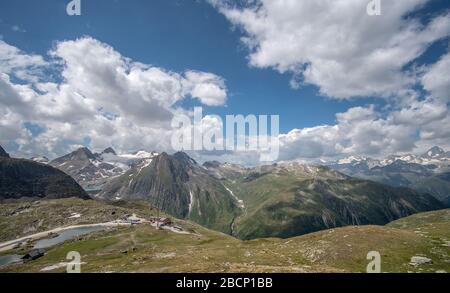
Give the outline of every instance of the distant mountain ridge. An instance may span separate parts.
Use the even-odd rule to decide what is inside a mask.
[[[425,159],[441,159],[450,160],[450,151],[446,151],[443,149],[437,146],[436,146],[432,148],[424,154],[421,157]]]
[[[433,147],[421,156],[407,155],[400,156],[394,155],[382,160],[360,157],[351,157],[327,164],[329,167],[344,173],[350,176],[378,182],[392,186],[401,187],[408,187],[423,192],[430,193],[448,206],[450,201],[450,177],[440,175],[450,174],[450,153],[439,147]]]
[[[384,167],[392,164],[398,161],[415,164],[424,165],[429,165],[436,166],[436,168],[443,168],[444,170],[449,167],[450,163],[450,151],[446,151],[439,147],[435,146],[423,154],[418,156],[410,154],[402,155],[391,155],[383,159],[375,159],[368,157],[356,156],[352,156],[335,161],[327,162],[326,165],[331,166],[340,166],[344,167],[353,166],[364,166],[369,169],[376,167]]]

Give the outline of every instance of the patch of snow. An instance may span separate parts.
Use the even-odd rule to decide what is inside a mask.
[[[31,160],[36,162],[44,164],[48,164],[49,163],[49,159],[47,157],[43,156],[37,156],[39,157],[35,157],[31,158]]]
[[[190,191],[190,197],[189,210],[189,214],[191,213],[193,205],[194,200],[194,196],[192,191]]]
[[[139,167],[138,174],[140,174],[142,170],[150,165],[153,160],[154,159],[146,159]]]
[[[357,162],[359,162],[363,161],[363,159],[359,157],[353,156],[348,157],[343,159],[338,160],[337,164],[349,164]]]
[[[239,199],[233,192],[234,191],[230,190],[227,186],[223,185],[225,188],[236,201],[238,203],[238,207],[242,209],[245,209],[245,205],[243,200]]]
[[[153,158],[159,154],[154,152],[139,151],[138,152],[131,154],[124,154],[117,156],[119,157],[129,159],[140,159]]]
[[[102,162],[97,160],[90,160],[91,163],[98,168],[99,168],[99,167]]]

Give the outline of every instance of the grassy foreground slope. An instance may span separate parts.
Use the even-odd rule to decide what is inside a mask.
[[[118,202],[114,205],[109,205],[98,201],[90,200],[81,200],[77,198],[67,198],[69,199],[49,200],[41,200],[35,201],[31,200],[9,201],[0,202],[0,242],[11,240],[27,236],[33,234],[50,230],[58,227],[67,226],[109,222],[133,213],[138,213],[143,217],[156,215],[156,211],[151,209],[144,203],[137,202],[133,203]],[[80,218],[70,217],[74,214],[81,214]]]
[[[347,227],[323,231],[288,239],[260,239],[249,241],[242,241],[221,233],[209,230],[186,221],[178,221],[176,223],[192,233],[188,235],[159,230],[147,225],[141,225],[98,232],[65,243],[49,250],[45,256],[32,262],[0,268],[0,272],[40,272],[44,269],[65,262],[66,254],[70,251],[79,251],[82,256],[82,272],[364,272],[369,261],[365,259],[369,251],[379,251],[382,257],[382,272],[430,272],[443,271],[450,272],[450,250],[449,245],[450,209],[429,213],[419,214],[394,222],[386,226],[373,226]],[[13,236],[23,236],[27,226],[43,219],[44,224],[38,230],[56,226],[73,224],[77,221],[85,223],[109,220],[113,211],[117,214],[135,212],[144,217],[153,213],[142,206],[114,206],[92,201],[84,201],[76,199],[64,199],[51,201],[42,201],[37,204],[16,214],[6,215],[5,211],[17,210],[23,203],[0,204],[0,225],[3,238],[4,231],[12,235],[14,231],[22,231]],[[432,263],[415,266],[409,264],[412,256],[424,256],[432,259]],[[79,219],[63,219],[68,212],[78,212],[84,216]],[[56,268],[50,272],[64,272],[65,268]],[[17,253],[21,255],[21,251],[9,251],[8,254]],[[56,223],[50,224],[54,216]]]

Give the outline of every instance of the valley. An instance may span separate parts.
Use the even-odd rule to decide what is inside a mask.
[[[396,219],[410,215],[420,211],[435,210],[445,206],[430,195],[419,193],[409,189],[394,188],[372,182],[350,178],[340,173],[321,166],[308,166],[296,163],[282,163],[276,165],[253,168],[242,171],[239,177],[235,172],[232,177],[222,176],[221,178],[225,185],[229,185],[235,196],[241,199],[246,207],[234,223],[234,236],[248,240],[263,237],[278,237],[285,238],[297,236],[326,229],[350,225],[385,224]],[[215,174],[229,174],[229,166],[217,165],[207,168]]]

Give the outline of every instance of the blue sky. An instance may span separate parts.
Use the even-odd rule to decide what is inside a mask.
[[[68,17],[65,10],[68,0],[46,0],[38,1],[17,0],[0,2],[0,34],[4,42],[28,54],[40,55],[47,59],[48,53],[57,43],[88,36],[112,47],[123,56],[139,62],[179,73],[189,70],[213,73],[225,80],[228,98],[225,105],[205,108],[208,114],[280,114],[280,131],[285,134],[294,129],[313,128],[322,125],[333,126],[338,124],[336,114],[346,112],[350,109],[373,107],[377,117],[388,117],[394,107],[399,112],[404,106],[392,101],[393,92],[362,91],[362,94],[350,92],[313,80],[305,82],[298,90],[290,86],[291,79],[300,73],[294,70],[280,68],[284,61],[271,58],[267,63],[256,61],[251,64],[252,50],[241,41],[241,37],[251,35],[251,26],[243,19],[232,19],[227,13],[232,9],[228,6],[214,6],[206,1],[158,0],[108,0],[82,1],[82,16]],[[420,46],[425,53],[417,54],[404,62],[404,72],[416,67],[435,64],[448,52],[448,34],[443,37],[437,37]],[[446,13],[450,6],[447,0],[410,0],[406,2],[422,2],[423,6],[404,16],[420,20],[425,26],[438,16]],[[401,146],[392,147],[393,151],[406,152],[438,142],[445,145],[448,140],[441,138],[423,144],[413,141]],[[25,121],[24,126],[36,136],[44,132],[45,126],[35,122]],[[305,64],[318,64],[319,56],[306,53],[287,65],[298,65],[298,60],[306,58]],[[179,103],[186,108],[201,104],[198,100],[184,99]],[[268,32],[251,36],[256,43],[273,36]],[[410,86],[423,94],[418,101],[426,98],[421,84]],[[328,146],[324,146],[322,155],[329,155]],[[346,150],[361,150],[357,147],[344,146]],[[393,35],[401,33],[398,28],[393,28]],[[270,15],[260,21],[270,23]],[[58,80],[58,69],[51,68]],[[413,129],[412,132],[419,133],[421,129]],[[268,10],[277,8],[267,5]],[[342,151],[348,155],[352,151]],[[384,46],[378,43],[375,48]],[[341,71],[339,75],[349,74]],[[300,144],[299,149],[307,147]]]
[[[99,0],[82,2],[82,17],[70,17],[66,14],[64,1],[54,0],[34,1],[20,0],[18,1],[1,1],[1,32],[5,41],[25,51],[45,55],[55,41],[74,39],[87,35],[91,36],[112,46],[123,55],[138,61],[159,66],[176,71],[191,69],[212,72],[225,78],[230,92],[230,96],[226,108],[211,108],[207,113],[223,115],[230,114],[279,114],[281,118],[280,130],[285,132],[295,128],[311,127],[320,124],[334,123],[336,113],[343,112],[352,106],[378,102],[372,98],[358,101],[335,101],[321,97],[314,86],[307,86],[298,91],[289,87],[290,75],[277,73],[270,69],[264,70],[248,67],[247,50],[240,42],[241,32],[232,29],[227,19],[205,1],[129,0]],[[11,29],[15,24],[27,32],[16,32]]]

